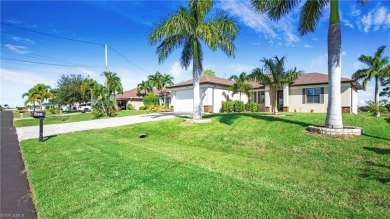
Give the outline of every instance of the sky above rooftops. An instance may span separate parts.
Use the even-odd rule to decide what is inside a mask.
[[[155,52],[156,46],[151,46],[148,42],[148,36],[154,23],[175,12],[180,5],[186,5],[187,1],[42,1],[1,1],[1,22],[9,25],[1,24],[1,105],[20,106],[25,102],[20,96],[35,84],[43,82],[55,88],[58,77],[63,74],[80,74],[91,77],[103,83],[104,79],[101,74],[105,69],[104,48],[103,44],[108,44],[108,70],[115,72],[120,76],[125,90],[132,89],[149,75],[158,72],[171,74],[177,83],[192,78],[191,67],[187,70],[181,68],[179,61],[180,49],[171,54],[167,60],[159,64]],[[237,49],[235,58],[229,58],[220,51],[211,51],[204,46],[204,69],[214,70],[218,77],[228,78],[232,74],[238,74],[244,71],[250,73],[255,67],[261,67],[260,59],[276,56],[287,56],[287,68],[295,67],[306,72],[314,72],[327,73],[327,35],[329,8],[323,10],[323,17],[318,24],[315,32],[301,37],[296,29],[299,16],[299,10],[294,11],[280,21],[270,21],[266,16],[255,13],[247,1],[231,0],[229,1],[216,1],[210,15],[225,10],[236,20],[240,27],[239,35],[234,43]],[[362,54],[373,55],[380,45],[390,46],[390,1],[368,1],[367,6],[361,6],[354,0],[340,2],[342,37],[342,77],[349,78],[356,70],[366,67],[356,59]],[[359,104],[364,106],[364,101],[374,98],[374,84],[370,82],[367,91],[359,91]],[[384,56],[390,56],[390,48],[386,48]],[[60,37],[75,39],[76,41],[66,40]]]

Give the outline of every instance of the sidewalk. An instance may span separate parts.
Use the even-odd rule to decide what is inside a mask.
[[[33,202],[31,196],[30,190],[24,165],[19,148],[19,144],[14,126],[13,125],[13,114],[9,111],[0,112],[1,126],[1,142],[0,146],[1,152],[1,167],[0,165],[1,173],[0,186],[1,198],[0,207],[1,205],[0,214],[1,212],[0,218],[36,218],[36,214]]]
[[[103,119],[98,119],[86,121],[69,123],[58,124],[48,125],[44,125],[43,129],[43,133],[44,137],[53,135],[85,130],[98,129],[110,127],[114,127],[145,122],[149,122],[173,118],[179,116],[178,114],[170,113],[155,113],[153,114],[147,114],[132,116],[122,117]],[[31,126],[29,127],[22,127],[16,128],[17,133],[19,142],[23,140],[38,138],[39,132],[39,126]]]

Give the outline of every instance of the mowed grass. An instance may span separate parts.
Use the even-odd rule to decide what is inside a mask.
[[[94,119],[92,114],[90,113],[78,113],[80,114],[66,115],[52,115],[45,117],[44,122],[44,124],[48,125],[49,124],[55,124],[66,123],[84,121],[90,120]],[[16,127],[35,126],[39,125],[39,119],[31,118],[32,119],[14,120],[14,126]],[[117,113],[116,117],[120,117],[145,114],[147,112],[144,110],[119,110]],[[103,118],[111,118],[109,117],[100,117]]]
[[[29,176],[39,218],[216,218],[390,218],[390,120],[363,115],[343,115],[345,125],[363,127],[365,135],[355,138],[335,138],[308,134],[305,130],[309,124],[324,124],[325,114],[289,114],[283,117],[272,117],[259,113],[247,114],[220,114],[206,116],[213,120],[208,124],[185,124],[181,118],[107,129],[86,131],[59,135],[39,144],[37,139],[20,142]],[[139,133],[148,133],[148,138],[138,138]]]

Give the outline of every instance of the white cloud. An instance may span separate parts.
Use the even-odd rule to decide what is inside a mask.
[[[278,42],[283,41],[286,46],[290,46],[300,41],[299,37],[295,34],[292,17],[288,16],[281,18],[278,22],[270,21],[266,14],[260,14],[255,12],[249,2],[250,1],[245,1],[233,0],[231,1],[223,1],[219,2],[216,6],[220,8],[229,12],[232,16],[236,17],[247,26],[260,33],[263,33],[265,38],[268,39],[269,44],[273,44],[275,39]]]
[[[76,68],[81,72],[84,73],[91,78],[97,80],[97,79],[99,76],[100,75],[92,70],[84,68],[78,67],[80,68]]]
[[[262,45],[261,44],[260,42],[250,42],[250,44],[258,46]]]
[[[313,46],[306,44],[302,47],[309,48],[313,48]]]
[[[310,63],[311,63],[310,66],[312,68],[320,69],[322,67],[327,66],[328,56],[327,54],[322,54],[312,59]]]
[[[27,54],[31,52],[26,49],[28,48],[23,46],[19,46],[8,44],[6,44],[5,47],[7,47],[9,50],[19,54]]]
[[[35,44],[35,41],[32,40],[28,38],[18,37],[15,36],[11,38],[13,39],[13,40],[17,42],[22,42],[28,44]]]
[[[351,68],[354,72],[361,69],[365,68],[365,66],[362,62],[358,61],[355,61],[351,66]]]
[[[51,86],[54,87],[55,83],[53,79],[41,76],[41,74],[39,73],[28,72],[11,70],[5,69],[0,69],[1,71],[1,80],[3,84],[6,80],[7,81],[23,85],[28,85],[33,86],[37,84],[38,83],[43,83]]]
[[[361,13],[361,11],[355,7],[357,6],[355,5],[353,5],[349,14],[350,16],[355,17],[359,16]]]
[[[184,73],[186,73],[186,70],[182,68],[179,62],[174,62],[169,68],[169,73],[175,77],[179,77],[180,76]],[[187,69],[192,69],[191,66]]]
[[[364,32],[369,32],[372,27],[374,31],[377,31],[381,29],[386,29],[390,27],[390,13],[386,7],[382,6],[380,7],[371,11],[367,13],[369,14],[363,16],[362,20],[361,18],[361,24],[362,22]]]
[[[360,106],[364,106],[366,105],[366,101],[373,100],[374,98],[374,86],[368,86],[366,90],[359,90],[358,93],[358,99],[359,101],[358,105]]]

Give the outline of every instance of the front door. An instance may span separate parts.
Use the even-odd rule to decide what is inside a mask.
[[[277,97],[278,107],[278,111],[283,111],[283,91],[277,91]]]

